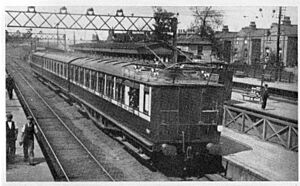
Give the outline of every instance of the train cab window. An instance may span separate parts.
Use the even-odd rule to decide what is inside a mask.
[[[104,85],[105,79],[104,78],[104,74],[99,72],[98,75],[98,92],[102,94],[104,93]]]
[[[149,113],[150,105],[150,99],[149,92],[149,88],[150,87],[146,86],[144,88],[144,105],[143,112],[147,114]]]
[[[79,70],[79,83],[82,85],[84,85],[84,70],[85,69],[81,68]]]
[[[114,90],[113,91],[114,85],[114,78],[112,76],[108,75],[106,77],[106,95],[111,98],[113,98],[113,94]]]
[[[90,88],[90,70],[86,69],[85,72],[85,86],[88,88]]]
[[[92,90],[96,90],[96,85],[97,81],[96,72],[95,71],[91,71],[91,88]]]
[[[121,103],[124,103],[125,98],[124,95],[125,89],[125,85],[122,83],[125,81],[120,78],[116,78],[116,91],[115,96],[116,94],[116,100]]]

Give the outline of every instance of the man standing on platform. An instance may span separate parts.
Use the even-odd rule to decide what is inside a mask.
[[[11,74],[7,74],[6,81],[6,87],[10,101],[13,97],[14,82],[14,79],[9,75]]]
[[[28,157],[29,159],[29,165],[34,165],[34,134],[38,133],[37,132],[37,129],[35,123],[34,125],[33,118],[30,116],[27,117],[28,122],[23,126],[22,131],[22,137],[20,143],[20,145],[23,145],[24,159],[24,161],[28,161]],[[29,155],[28,153],[29,150]]]
[[[267,100],[269,96],[268,90],[268,86],[266,83],[262,91],[262,109],[265,109],[266,107]]]
[[[15,123],[16,122],[12,121],[13,115],[10,113],[8,113],[6,117],[7,117],[6,126],[6,150],[7,162],[13,162],[14,160],[16,150],[16,146],[15,144],[17,139],[18,133],[18,128]]]

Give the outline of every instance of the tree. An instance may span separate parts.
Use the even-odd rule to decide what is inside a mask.
[[[219,28],[223,23],[223,12],[218,10],[214,10],[211,6],[209,7],[192,7],[190,8],[193,13],[194,18],[195,18],[193,23],[191,24],[191,28],[195,30],[196,32],[200,34],[201,37],[208,37],[208,38],[213,34],[215,29]]]
[[[154,18],[155,22],[153,25],[154,26],[153,37],[154,40],[159,40],[168,41],[174,36],[170,33],[173,32],[174,34],[174,29],[178,28],[177,27],[177,18],[175,17],[175,13],[171,12],[169,12],[161,7],[153,7],[154,14]],[[175,20],[176,18],[176,22]]]
[[[208,7],[191,7],[190,9],[193,13],[194,18],[194,22],[191,23],[190,29],[194,30],[196,34],[200,34],[201,38],[206,39],[212,42],[212,50],[217,54],[221,53],[220,52],[220,45],[215,37],[215,30],[220,27],[223,23],[223,16],[224,18],[223,12],[219,10],[215,10],[210,6]]]

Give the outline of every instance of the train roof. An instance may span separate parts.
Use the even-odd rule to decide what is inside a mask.
[[[211,72],[209,68],[202,68],[201,72],[198,67],[197,71],[190,68],[186,70],[177,67],[173,69],[159,69],[159,65],[156,66],[151,64],[147,64],[143,61],[135,58],[115,57],[99,56],[87,56],[82,54],[70,53],[39,52],[35,52],[34,55],[40,56],[59,61],[63,63],[71,63],[71,64],[89,69],[98,71],[109,74],[115,76],[128,79],[146,84],[153,85],[176,85],[180,86],[185,85],[207,85],[224,86],[211,79],[206,76]],[[173,78],[176,80],[173,83]]]

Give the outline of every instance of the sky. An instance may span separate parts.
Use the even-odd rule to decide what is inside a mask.
[[[262,6],[257,6],[258,3],[250,4],[250,6],[246,6],[242,3],[234,6],[228,6],[228,4],[224,4],[221,6],[219,6],[223,4],[218,4],[212,8],[223,11],[224,16],[223,20],[223,24],[228,26],[230,31],[239,31],[241,28],[249,25],[251,21],[255,21],[257,28],[269,28],[272,22],[278,22],[278,16],[279,6],[267,6],[263,4]],[[125,15],[129,15],[133,14],[138,16],[153,16],[153,4],[149,4],[148,6],[143,6],[148,3],[141,4],[142,6],[128,6],[127,4],[123,6],[111,6],[111,4],[103,4],[106,6],[101,6],[97,5],[93,6],[73,6],[77,4],[75,3],[66,6],[69,13],[81,13],[85,14],[88,8],[93,7],[96,14],[103,14],[105,15],[110,14],[114,15],[117,9],[123,9]],[[171,6],[161,6],[165,9],[170,12],[179,13],[178,19],[179,21],[178,29],[187,29],[194,20],[190,7],[194,5],[198,5],[197,3],[193,4],[190,4],[190,6],[182,6],[186,4],[181,4],[174,6],[174,2],[172,0]],[[284,7],[283,15],[291,17],[292,24],[298,24],[298,8],[297,4],[291,3]],[[36,11],[46,12],[44,11],[53,12],[58,12],[60,7],[64,6],[64,3],[57,3],[50,6],[46,6],[42,4],[40,6],[36,6]],[[95,31],[76,31],[76,38],[80,38],[84,40],[88,40],[91,39],[91,35],[95,33]],[[27,10],[27,6],[6,6],[4,10]],[[73,35],[74,31],[69,31],[61,30],[60,33],[66,33],[69,40],[73,39]],[[103,32],[97,31],[97,33],[101,39],[106,39],[107,35],[107,32]],[[49,30],[48,32],[56,33],[56,30]],[[39,3],[35,4],[27,4],[30,5],[38,5]],[[205,6],[212,5],[214,4],[205,4]],[[275,9],[275,14],[271,12]],[[8,29],[12,31],[17,29]],[[258,11],[261,7],[262,11]],[[37,33],[41,30],[36,30]],[[85,5],[89,3],[84,3]],[[9,15],[5,15],[6,17]],[[219,30],[222,28],[221,26]]]

